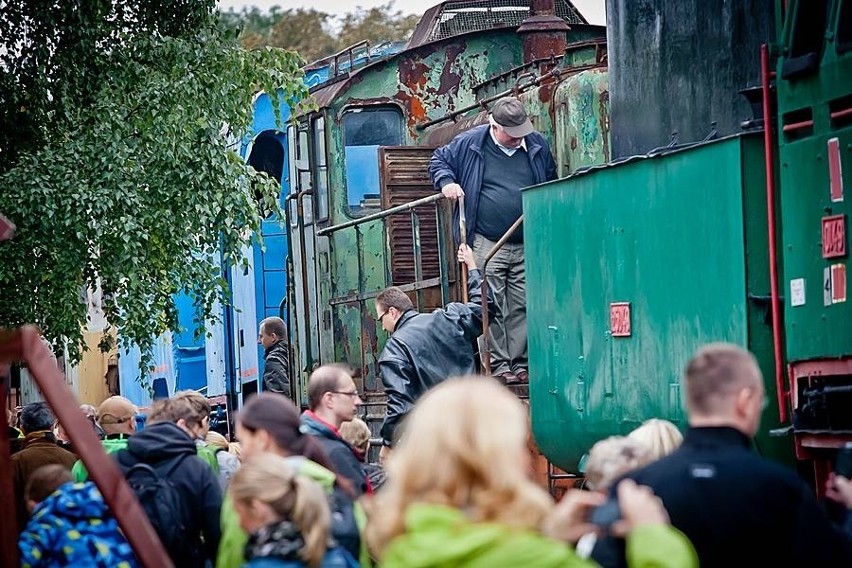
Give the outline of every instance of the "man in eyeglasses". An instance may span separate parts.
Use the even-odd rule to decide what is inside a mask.
[[[390,336],[379,358],[379,370],[387,398],[387,409],[381,432],[383,446],[380,455],[382,461],[388,455],[397,435],[396,429],[418,399],[429,389],[452,376],[478,374],[478,357],[477,338],[482,334],[481,275],[474,258],[474,251],[463,243],[458,250],[458,260],[468,266],[469,303],[454,302],[430,313],[418,313],[408,295],[399,288],[391,287],[384,290],[376,297],[375,304],[378,322]],[[489,315],[493,315],[493,298],[488,294]]]
[[[358,409],[363,402],[348,367],[337,364],[319,366],[309,377],[307,389],[309,409],[301,415],[301,431],[316,438],[320,443],[338,474],[350,480],[357,497],[370,490],[369,482],[357,453],[342,437],[339,431],[340,425],[356,417]]]

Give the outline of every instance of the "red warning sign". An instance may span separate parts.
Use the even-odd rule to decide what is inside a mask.
[[[611,322],[610,329],[612,337],[630,337],[632,333],[631,326],[631,311],[629,302],[610,303],[610,318]]]
[[[843,190],[842,167],[840,151],[839,139],[835,137],[828,140],[827,145],[830,185],[831,202],[839,202],[843,201]]]
[[[832,303],[846,302],[846,269],[844,264],[836,264],[831,266],[831,283]]]
[[[845,219],[845,215],[835,215],[822,218],[822,254],[823,258],[831,258],[846,256]]]

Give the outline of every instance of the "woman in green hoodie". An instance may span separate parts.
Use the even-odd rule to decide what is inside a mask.
[[[285,458],[298,474],[310,478],[326,490],[333,515],[332,534],[336,541],[356,559],[362,553],[366,559],[366,549],[361,547],[360,528],[356,517],[358,513],[352,499],[352,492],[345,479],[336,476],[322,449],[314,438],[301,432],[299,411],[287,397],[276,393],[264,393],[254,397],[244,405],[237,418],[236,433],[240,442],[243,462],[250,463],[254,458],[268,452]],[[241,528],[230,495],[226,494],[223,502],[221,518],[222,533],[216,564],[216,568],[237,568],[243,565],[245,548],[249,535]]]
[[[527,447],[529,432],[527,411],[521,402],[503,387],[484,377],[468,377],[448,380],[425,394],[409,417],[403,436],[388,465],[388,483],[370,502],[367,540],[381,568],[471,567],[494,568],[528,566],[554,568],[594,566],[589,560],[581,559],[565,541],[573,541],[595,528],[586,521],[592,508],[602,503],[603,496],[577,490],[568,493],[557,507],[548,494],[529,478],[530,456]],[[668,524],[668,517],[661,503],[648,489],[628,482],[618,488],[622,519],[617,528],[626,536],[629,567],[689,568],[697,565],[696,553],[687,539]]]

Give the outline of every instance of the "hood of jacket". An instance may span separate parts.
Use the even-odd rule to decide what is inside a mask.
[[[533,566],[544,568],[554,567],[591,566],[574,554],[567,545],[544,537],[532,531],[496,523],[473,523],[459,510],[445,506],[418,504],[410,506],[405,516],[406,532],[393,540],[386,550],[381,562],[383,568],[405,567],[410,568],[431,568],[463,566],[470,568]]]
[[[147,463],[154,463],[174,458],[180,455],[187,454],[196,455],[197,451],[194,440],[184,431],[174,423],[168,422],[161,422],[147,426],[141,431],[130,437],[127,441],[127,452],[138,460]],[[118,455],[121,462],[125,463],[124,451]]]
[[[73,520],[100,519],[106,516],[111,516],[101,495],[94,483],[90,482],[79,483],[69,482],[61,486],[43,501],[37,505],[33,512],[33,520],[37,521],[46,517],[55,517]]]

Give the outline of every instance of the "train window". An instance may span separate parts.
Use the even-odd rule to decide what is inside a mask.
[[[295,175],[291,181],[295,188],[296,192],[307,191],[313,189],[311,172],[310,167],[310,151],[308,126],[306,122],[298,124],[296,136],[295,153]],[[302,203],[304,222],[311,223],[313,219],[311,199],[303,199]]]
[[[296,129],[292,124],[287,129],[288,148],[289,154],[288,156],[290,184],[290,192],[292,196],[299,192],[296,181],[298,178],[297,174],[296,157],[297,140]],[[294,198],[288,200],[290,226],[293,228],[298,228],[297,205]]]
[[[267,131],[260,134],[255,140],[248,158],[248,164],[258,171],[266,173],[280,184],[283,173],[284,157],[284,149],[281,142],[274,132]],[[264,206],[259,191],[256,190],[255,197],[263,217],[266,218],[271,215],[271,211]]]
[[[792,79],[809,73],[817,69],[824,45],[828,15],[828,0],[811,0],[806,2],[799,0],[792,14],[793,20],[790,34],[789,57],[784,63],[781,76],[786,79]]]
[[[852,49],[852,0],[841,0],[838,18],[838,24],[836,38],[836,48],[839,53],[843,53]]]
[[[345,150],[345,165],[348,211],[352,216],[360,216],[381,208],[378,151],[379,146],[400,146],[403,140],[402,115],[396,108],[380,107],[364,107],[348,110],[343,117],[343,131]]]
[[[313,121],[314,160],[315,164],[314,174],[316,189],[315,201],[316,205],[317,219],[322,220],[327,219],[329,215],[328,178],[328,171],[326,147],[324,118],[320,116]]]

